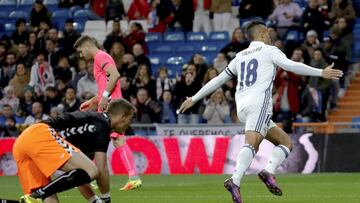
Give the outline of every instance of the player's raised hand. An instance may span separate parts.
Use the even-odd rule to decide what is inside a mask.
[[[192,100],[192,97],[187,97],[187,98],[182,104],[177,113],[182,113],[186,111],[186,110],[190,108],[195,104]]]
[[[332,63],[332,64],[326,67],[322,72],[322,77],[328,79],[334,79],[338,80],[339,78],[343,76],[343,72],[342,71],[337,69],[333,69],[334,65],[334,63]]]

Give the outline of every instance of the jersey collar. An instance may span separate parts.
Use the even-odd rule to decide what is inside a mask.
[[[108,123],[110,128],[111,125],[111,122],[109,114],[107,112],[103,112],[102,114]]]
[[[249,46],[250,47],[260,46],[265,45],[265,43],[261,41],[252,41]]]

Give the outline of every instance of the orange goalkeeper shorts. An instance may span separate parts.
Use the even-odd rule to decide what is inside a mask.
[[[48,125],[43,123],[39,123],[31,126],[24,130],[14,143],[13,151],[13,155],[18,167],[18,174],[24,194],[29,194],[33,192],[33,190],[37,189],[46,185],[51,181],[51,176],[54,172],[62,167],[71,157],[73,151],[77,152],[81,151],[75,147],[58,135],[56,131]]]

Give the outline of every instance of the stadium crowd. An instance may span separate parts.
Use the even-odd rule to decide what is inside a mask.
[[[152,72],[151,63],[148,57],[149,48],[145,39],[146,33],[140,23],[132,23],[129,31],[121,30],[120,20],[146,19],[148,23],[147,31],[152,32],[183,31],[206,32],[228,30],[232,11],[231,0],[146,0],[134,0],[126,12],[121,0],[109,0],[103,12],[105,21],[113,20],[112,31],[101,46],[114,58],[121,76],[121,86],[123,97],[132,102],[139,109],[133,120],[134,123],[228,123],[237,122],[234,98],[234,94],[237,83],[235,79],[228,82],[221,88],[185,113],[177,115],[176,111],[184,100],[198,91],[201,87],[223,70],[236,53],[246,48],[249,44],[244,32],[244,26],[235,29],[228,44],[222,44],[222,48],[213,61],[205,61],[201,53],[195,53],[189,62],[183,66],[182,74],[175,77],[169,76],[167,67],[159,68],[157,73]],[[73,18],[67,19],[63,29],[53,26],[51,16],[42,0],[36,0],[28,20],[21,18],[16,21],[16,29],[11,36],[2,35],[0,39],[0,86],[1,90],[0,101],[0,121],[1,131],[0,136],[15,136],[19,134],[18,125],[30,125],[49,116],[53,117],[63,113],[77,111],[82,102],[96,95],[97,88],[94,79],[92,62],[80,58],[73,48],[73,44],[81,34],[75,31]],[[242,0],[239,5],[239,14],[240,26],[249,19],[262,18],[269,27],[273,44],[282,50],[291,59],[318,68],[324,68],[332,62],[346,73],[351,72],[351,64],[355,62],[352,51],[353,41],[353,32],[356,16],[351,0],[309,0],[306,5],[301,5],[291,0]],[[273,120],[279,122],[290,117],[302,122],[325,121],[329,111],[336,110],[338,97],[343,96],[346,86],[346,77],[337,82],[314,77],[302,77],[278,68],[275,80],[273,96],[274,110]],[[59,0],[59,6],[67,8],[74,6],[75,2],[83,6],[87,1],[69,1]],[[290,40],[286,37],[292,30],[299,31],[303,41]]]

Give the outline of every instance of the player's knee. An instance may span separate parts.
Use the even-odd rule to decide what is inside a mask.
[[[290,137],[288,136],[287,135],[284,139],[283,143],[281,144],[285,146],[290,150],[288,151],[292,151],[293,145]]]
[[[86,171],[91,179],[94,179],[98,176],[99,172],[98,168],[94,165],[92,166],[87,168]]]

